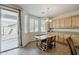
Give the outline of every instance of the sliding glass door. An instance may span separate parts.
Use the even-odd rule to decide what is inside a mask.
[[[1,40],[0,44],[1,50],[0,48],[1,52],[5,51],[19,47],[18,33],[19,32],[18,29],[18,25],[19,13],[17,12],[15,12],[11,10],[4,8],[6,9],[1,8],[0,11],[1,16],[0,17],[0,22],[1,20],[0,25],[0,34],[1,32],[0,37],[0,42]]]

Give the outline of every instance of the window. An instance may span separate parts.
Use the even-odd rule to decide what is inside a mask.
[[[30,18],[30,32],[34,32],[34,19],[32,18]]]
[[[46,30],[46,20],[41,20],[41,32],[45,32]]]
[[[35,20],[35,32],[38,32],[39,30],[39,20]]]
[[[26,14],[24,20],[24,24],[25,28],[24,26],[25,30],[24,28],[26,34],[28,31],[28,16]]]
[[[30,32],[40,32],[38,31],[42,32],[46,32],[46,20],[39,20],[39,18],[35,18],[31,17],[30,16],[29,21],[30,29],[29,27]]]
[[[39,20],[34,18],[30,18],[30,32],[38,32],[39,30],[39,26],[37,25],[39,25],[38,21],[39,23]]]

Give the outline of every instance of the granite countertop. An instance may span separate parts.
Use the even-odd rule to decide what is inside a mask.
[[[79,35],[79,32],[72,32],[60,31],[53,31],[51,32],[47,32],[50,33],[56,32],[55,33],[57,32],[58,33],[63,33],[74,34]]]

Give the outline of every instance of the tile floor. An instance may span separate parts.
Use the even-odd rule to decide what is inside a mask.
[[[3,52],[3,53],[1,53],[1,55],[70,55],[70,52],[68,46],[58,43],[56,45],[55,49],[53,46],[52,50],[49,50],[47,53],[46,51],[42,51],[42,50],[40,50],[38,47],[36,47],[35,42],[32,42],[25,47],[23,48],[17,48],[18,49],[10,50],[11,51]],[[79,49],[77,49],[77,52],[79,52]],[[79,53],[78,54],[79,54]]]

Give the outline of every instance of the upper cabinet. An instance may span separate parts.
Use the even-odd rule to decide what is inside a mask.
[[[57,20],[59,19],[55,20],[55,25],[56,23],[55,28],[59,28],[59,20]]]
[[[52,23],[52,28],[56,28],[56,21],[54,20],[52,21],[53,25]]]
[[[62,28],[63,30],[63,28],[67,29],[70,28],[68,29],[73,28],[79,28],[79,16],[68,16],[70,17],[65,17],[53,20],[50,24],[50,28]]]
[[[72,16],[72,28],[79,28],[79,16]]]
[[[62,19],[59,19],[59,28],[64,28],[64,18],[60,18]]]
[[[64,20],[64,28],[71,28],[71,17],[65,17]]]

